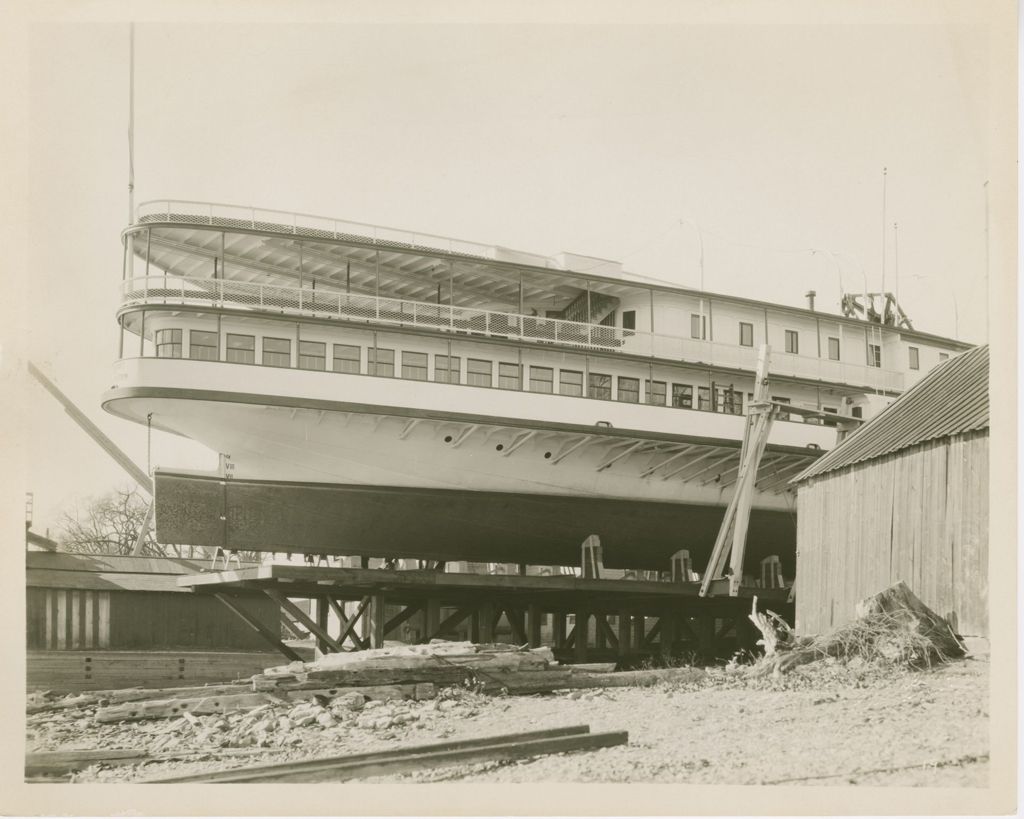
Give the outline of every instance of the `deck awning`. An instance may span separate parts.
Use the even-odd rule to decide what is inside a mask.
[[[164,223],[157,217],[140,221],[147,229],[134,233],[135,276],[148,266],[149,275],[165,274],[193,278],[216,277],[258,283],[323,288],[331,292],[345,292],[407,299],[415,301],[521,312],[561,311],[587,292],[619,299],[629,295],[642,295],[647,291],[639,285],[588,280],[585,275],[537,268],[541,257],[529,260],[535,264],[516,264],[519,255],[495,247],[491,258],[465,253],[452,253],[430,248],[397,247],[397,243],[375,243],[367,237],[349,236],[340,239],[299,236],[279,225],[280,230],[241,228],[217,225],[188,225]]]

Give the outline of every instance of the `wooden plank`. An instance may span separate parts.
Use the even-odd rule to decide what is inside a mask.
[[[57,631],[56,636],[56,646],[58,650],[64,650],[67,646],[68,622],[67,600],[69,591],[61,589],[56,592],[57,611],[56,620]]]
[[[268,775],[289,773],[295,771],[307,771],[324,766],[381,761],[433,752],[484,747],[503,742],[523,742],[537,739],[585,735],[589,734],[589,726],[571,726],[563,728],[471,739],[451,740],[425,745],[352,755],[252,766],[241,772],[237,769],[180,776],[167,779],[155,780],[163,783],[180,782],[195,782],[234,781],[226,778],[241,773],[246,777],[262,774]]]
[[[243,694],[214,695],[196,698],[176,698],[161,700],[126,702],[97,709],[94,719],[99,723],[108,723],[139,720],[179,718],[185,713],[200,715],[221,714],[251,710],[261,706],[279,703],[280,699],[269,694],[248,692]]]
[[[98,609],[97,615],[98,621],[98,635],[97,646],[102,649],[110,647],[110,593],[106,591],[99,591],[97,603]]]

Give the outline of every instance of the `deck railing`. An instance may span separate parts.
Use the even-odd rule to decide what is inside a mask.
[[[241,308],[259,312],[302,317],[328,318],[394,327],[411,327],[604,352],[615,352],[704,366],[755,370],[757,354],[753,348],[574,321],[352,293],[208,278],[189,278],[162,275],[128,279],[121,283],[123,306],[179,305],[183,306]],[[901,391],[904,387],[903,373],[851,363],[773,352],[771,369],[774,374],[845,384],[870,390]]]

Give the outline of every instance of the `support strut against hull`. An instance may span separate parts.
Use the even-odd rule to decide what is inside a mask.
[[[770,356],[770,346],[762,345],[759,350],[755,384],[754,400],[750,404],[741,447],[740,464],[734,493],[727,508],[698,593],[702,598],[707,595],[713,580],[722,574],[728,554],[730,566],[729,596],[738,596],[743,574],[743,564],[753,491],[759,467],[777,408],[768,399],[768,371]]]

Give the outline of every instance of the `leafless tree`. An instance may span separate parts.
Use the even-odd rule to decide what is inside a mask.
[[[85,509],[76,508],[73,513],[65,512],[61,520],[58,541],[61,550],[69,552],[112,555],[131,555],[141,528],[145,522],[149,501],[137,488],[123,488],[92,500]],[[147,556],[201,558],[207,556],[204,548],[188,545],[157,543],[154,530],[151,525],[144,540],[141,554]],[[244,552],[238,555],[243,562],[262,562],[260,553]]]

